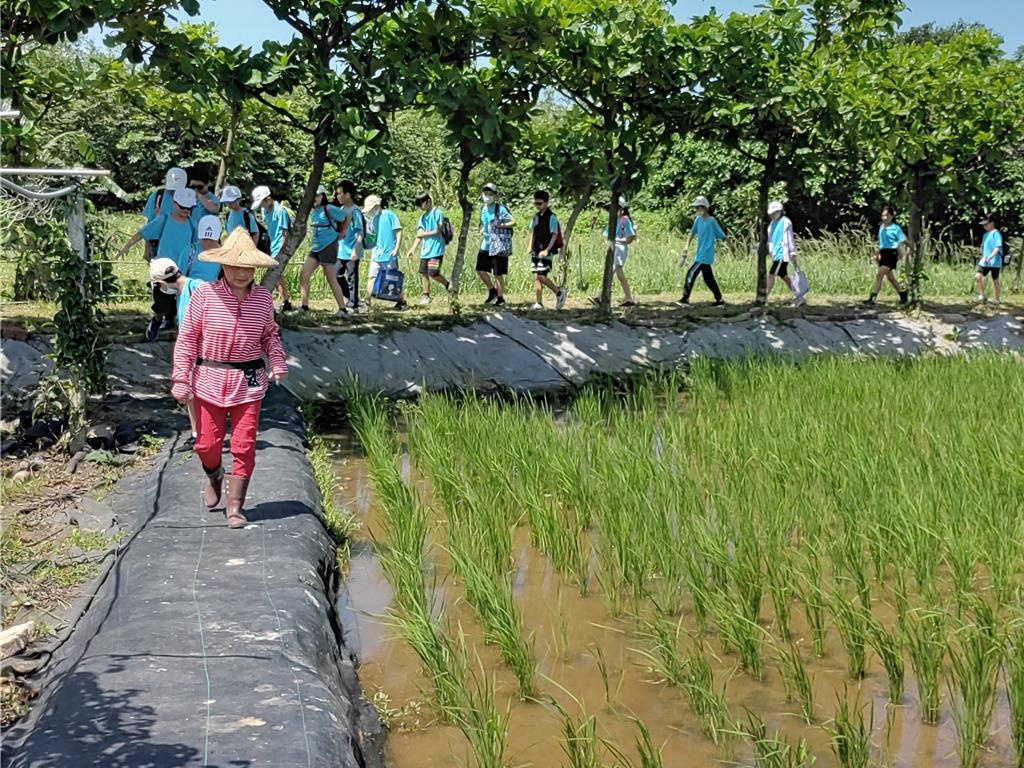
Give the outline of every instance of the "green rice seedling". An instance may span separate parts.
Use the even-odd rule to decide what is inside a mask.
[[[691,596],[693,613],[699,629],[702,634],[706,634],[708,630],[708,625],[711,589],[707,571],[701,558],[696,550],[692,547],[687,547],[683,553],[682,561]]]
[[[812,552],[805,557],[803,567],[799,573],[801,584],[798,593],[799,598],[803,604],[805,616],[810,629],[812,644],[812,650],[815,656],[819,658],[824,655],[824,644],[827,631],[826,616],[827,600],[822,585],[820,563],[816,554]]]
[[[321,493],[324,518],[329,530],[339,544],[338,551],[339,561],[347,562],[349,541],[360,526],[358,519],[348,510],[341,507],[335,499],[337,480],[331,456],[326,443],[321,435],[314,433],[309,436],[309,447],[308,454],[313,474]]]
[[[889,702],[893,704],[901,704],[903,699],[905,668],[902,652],[902,645],[897,634],[888,630],[878,621],[871,616],[868,635],[868,641],[871,647],[880,658],[886,671],[889,689],[888,694]]]
[[[1004,678],[1010,713],[1010,723],[1016,758],[1017,768],[1024,768],[1024,620],[1018,620],[1011,629],[1004,659]]]
[[[580,703],[580,716],[574,717],[553,699],[549,702],[556,710],[560,719],[563,737],[562,750],[567,760],[567,768],[604,768],[601,752],[602,743],[597,734],[597,721],[595,716],[587,714]]]
[[[648,649],[635,649],[651,663],[651,668],[667,683],[676,687],[683,687],[688,681],[688,671],[686,661],[679,653],[678,644],[682,622],[672,622],[668,617],[656,612],[653,616],[640,618],[639,635],[649,643]]]
[[[908,613],[905,629],[905,641],[918,689],[922,722],[929,724],[937,724],[940,714],[940,699],[939,680],[947,647],[944,628],[944,615],[935,609],[917,609]]]
[[[852,679],[862,679],[866,668],[866,649],[870,633],[871,613],[858,601],[851,600],[846,593],[837,588],[831,595],[830,606],[836,621],[836,627],[847,655],[848,673]]]
[[[448,635],[429,613],[415,610],[398,610],[393,613],[392,621],[403,638],[415,652],[431,682],[434,701],[445,722],[459,722],[466,698],[464,654],[460,654]]]
[[[654,746],[653,740],[649,731],[645,724],[639,718],[633,717],[631,719],[635,724],[639,732],[635,739],[635,744],[640,760],[637,768],[663,768],[662,750]]]
[[[712,740],[718,747],[722,760],[729,760],[734,752],[737,740],[743,731],[738,722],[731,719],[725,696],[725,685],[717,687],[711,667],[707,660],[703,640],[695,639],[685,659],[686,679],[684,689],[704,736]]]
[[[739,655],[741,668],[757,680],[761,680],[763,676],[763,661],[762,646],[766,636],[770,638],[762,627],[748,618],[742,600],[733,595],[720,594],[715,600],[715,622],[725,652],[734,647]]]
[[[745,732],[752,743],[754,755],[754,764],[756,768],[810,768],[816,760],[803,738],[794,747],[777,732],[772,736],[768,736],[766,723],[759,716],[747,709],[748,723]]]
[[[460,709],[458,724],[468,742],[473,760],[472,765],[476,768],[506,768],[505,755],[508,743],[510,713],[508,709],[503,714],[496,708],[494,684],[493,678],[489,678],[481,665],[479,675],[474,674],[470,685],[466,687],[464,703]]]
[[[838,708],[834,718],[823,726],[829,734],[832,750],[838,761],[840,768],[868,768],[871,754],[871,736],[874,725],[874,705],[869,707],[867,720],[864,716],[864,709],[860,703],[859,694],[853,706],[850,705],[848,692],[844,686],[843,694],[837,694]]]
[[[773,609],[776,630],[780,638],[787,643],[791,641],[790,620],[790,604],[794,596],[795,576],[791,560],[784,550],[780,549],[766,554],[765,560],[766,578]]]
[[[959,648],[953,647],[949,650],[951,677],[947,682],[952,705],[952,714],[958,738],[957,751],[963,768],[973,768],[979,763],[989,732],[989,727],[994,707],[1001,651],[1000,644],[991,627],[969,625],[959,630]]]
[[[778,650],[777,658],[786,693],[786,700],[800,704],[802,718],[807,724],[811,724],[813,720],[813,692],[811,680],[807,673],[800,651],[793,642]]]

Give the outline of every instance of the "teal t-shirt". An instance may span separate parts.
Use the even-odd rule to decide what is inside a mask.
[[[364,223],[362,214],[358,207],[354,206],[350,208],[342,209],[345,216],[350,220],[339,248],[339,260],[346,260],[359,259],[362,254],[362,245],[357,239],[359,235],[364,233]]]
[[[255,216],[251,211],[246,217],[246,210],[236,210],[229,209],[226,221],[226,225],[225,234],[229,235],[238,227],[246,228],[246,219],[248,219],[248,229],[250,233],[254,233],[258,232],[258,227]]]
[[[445,244],[440,230],[444,215],[442,208],[435,208],[421,215],[418,222],[418,231],[426,232],[437,231],[436,235],[421,239],[421,259],[438,258],[443,256]]]
[[[505,206],[497,203],[482,206],[480,212],[480,217],[482,236],[480,251],[489,251],[489,234],[491,230],[492,223],[496,221],[505,222],[511,216]]]
[[[690,231],[697,237],[696,263],[712,265],[715,257],[716,240],[725,239],[725,234],[716,219],[712,216],[697,216]]]
[[[887,226],[881,225],[879,231],[879,248],[883,250],[895,249],[902,243],[906,241],[906,237],[903,231],[897,223],[892,223]]]
[[[264,211],[264,224],[267,229],[270,241],[271,257],[276,259],[283,247],[285,234],[290,228],[290,217],[284,206],[279,201],[274,201],[272,208]]]
[[[311,243],[311,252],[319,252],[332,245],[339,237],[339,231],[346,218],[345,211],[340,207],[329,204],[325,206],[318,206],[311,211],[310,218],[313,233]]]
[[[392,254],[397,244],[397,234],[401,229],[401,224],[396,214],[392,210],[384,209],[375,216],[373,222],[373,228],[376,234],[376,244],[372,253],[373,261],[385,263],[392,261]]]
[[[173,260],[183,274],[187,274],[191,253],[196,244],[196,230],[192,221],[178,222],[168,214],[162,214],[141,228],[139,233],[146,240],[159,240],[156,256],[169,258]]]
[[[215,215],[219,216],[220,210],[220,201],[218,197],[211,192],[203,195],[196,191],[197,201],[191,212],[191,217],[195,225],[198,226],[199,220],[205,216],[210,215]],[[216,212],[208,210],[201,202],[201,198],[207,198],[218,205]]]
[[[169,214],[173,212],[173,192],[166,190],[154,190],[148,197],[143,209],[142,214],[149,223],[158,216],[156,208],[156,204],[158,192],[162,192],[159,214]]]
[[[624,239],[636,235],[635,227],[631,219],[625,216],[621,216],[616,227],[616,239]],[[608,238],[608,227],[606,226],[603,231],[603,237]]]
[[[791,226],[791,222],[787,217],[783,216],[769,224],[769,232],[772,250],[772,257],[773,261],[786,261],[785,240],[786,226]]]
[[[190,277],[186,279],[184,286],[177,296],[177,322],[180,329],[192,294],[195,288],[207,281]],[[219,269],[220,264],[213,264]]]
[[[982,244],[982,256],[978,265],[986,267],[1001,268],[1003,264],[1003,239],[1001,234],[998,230],[994,230],[985,234]],[[998,252],[993,258],[992,251],[998,248]]]
[[[216,280],[219,275],[221,267],[219,263],[199,261],[198,255],[202,250],[201,245],[197,245],[195,252],[187,272],[185,273],[187,277],[196,279],[203,282],[208,282]]]

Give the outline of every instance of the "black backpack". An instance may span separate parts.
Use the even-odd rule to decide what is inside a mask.
[[[453,226],[450,220],[447,216],[444,216],[441,224],[441,234],[444,244],[447,245],[451,243],[454,237],[454,231]]]
[[[251,232],[251,222],[255,221],[258,231],[257,246],[258,250],[268,255],[271,255],[271,246],[268,230],[258,218],[252,218],[249,210],[243,208],[243,214],[246,230]]]

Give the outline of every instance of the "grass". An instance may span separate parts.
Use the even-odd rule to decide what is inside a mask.
[[[333,459],[324,438],[318,433],[312,432],[308,439],[309,445],[307,453],[313,473],[321,494],[321,505],[326,525],[339,546],[337,556],[343,571],[345,571],[349,556],[349,541],[359,528],[359,521],[350,511],[340,506],[337,501],[337,480],[333,467]]]
[[[529,540],[560,577],[560,586],[603,602],[606,612],[634,631],[644,665],[686,697],[701,732],[728,760],[746,730],[760,765],[801,765],[811,758],[799,740],[783,742],[752,724],[742,729],[730,713],[722,661],[711,663],[708,649],[715,639],[756,684],[772,684],[766,652],[805,725],[815,722],[811,682],[838,637],[850,677],[872,687],[876,663],[885,672],[889,702],[915,708],[922,721],[935,724],[944,716],[940,685],[947,684],[962,757],[969,765],[990,738],[996,682],[1003,670],[1015,739],[1024,734],[1024,674],[1010,654],[1024,642],[1008,628],[1017,627],[1024,568],[1019,556],[1024,527],[1015,512],[1024,496],[1024,411],[961,407],[992,391],[1008,404],[1024,401],[1021,360],[987,354],[968,357],[870,361],[822,357],[796,363],[783,360],[693,361],[687,372],[587,387],[567,405],[522,398],[495,400],[431,393],[404,407],[397,424],[387,403],[357,396],[351,409],[384,511],[381,564],[396,593],[395,607],[436,691],[451,682],[450,701],[465,701],[467,680],[442,607],[428,604],[430,557],[444,555],[485,639],[496,646],[523,696],[532,680],[539,698],[548,679],[535,670],[532,637],[510,578],[518,560],[511,543]],[[871,756],[872,717],[841,692],[837,713],[826,723],[840,765],[860,766]],[[564,722],[570,764],[591,764],[594,722],[582,714]],[[543,631],[559,655],[567,657],[569,628],[559,609]],[[398,432],[407,435],[421,493],[401,479]],[[599,645],[593,651],[610,716],[622,717]]]

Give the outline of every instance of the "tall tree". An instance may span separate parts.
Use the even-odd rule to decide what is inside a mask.
[[[692,30],[706,45],[701,74],[702,107],[688,127],[729,146],[755,164],[759,170],[757,216],[758,233],[756,303],[763,304],[767,299],[767,267],[768,255],[767,208],[771,187],[786,173],[799,173],[802,165],[819,162],[815,151],[832,139],[840,123],[835,69],[847,60],[851,52],[894,28],[901,2],[849,0],[772,0],[757,14],[733,14],[724,19],[713,13],[694,21]]]
[[[910,272],[910,301],[920,303],[924,269],[923,224],[940,192],[979,200],[975,182],[982,177],[975,172],[984,162],[997,162],[1020,153],[1024,138],[1020,114],[1024,113],[1024,67],[1001,56],[1000,39],[984,29],[970,28],[941,43],[930,41],[904,43],[899,41],[865,53],[843,70],[841,111],[852,142],[860,151],[871,155],[875,171],[899,184],[909,205],[909,237],[913,253]]]
[[[618,218],[618,199],[625,190],[638,187],[646,174],[648,157],[668,138],[664,106],[669,95],[675,94],[674,104],[676,119],[698,100],[692,89],[696,82],[693,72],[694,40],[673,21],[666,5],[656,0],[627,0],[617,3],[587,0],[568,4],[551,0],[560,17],[557,30],[536,61],[536,75],[573,102],[587,118],[589,128],[600,141],[605,183],[610,198],[608,232],[614,234]],[[611,237],[606,252],[599,307],[605,312],[610,312],[615,243]]]

